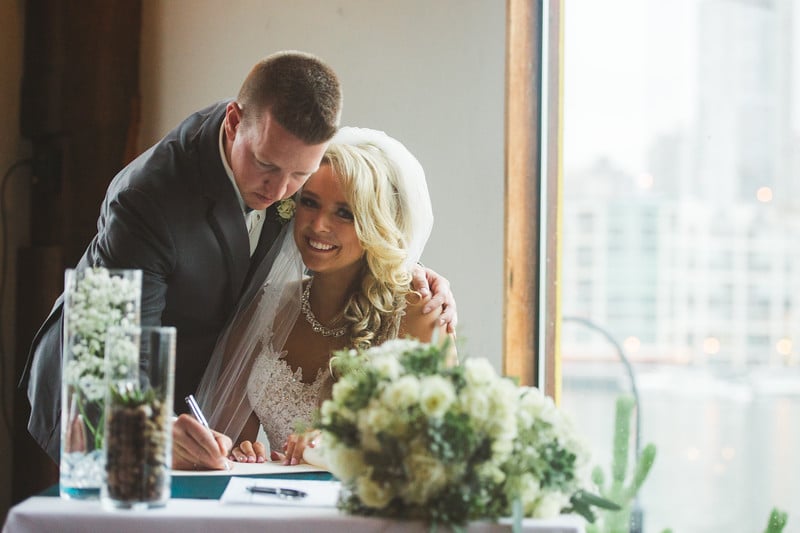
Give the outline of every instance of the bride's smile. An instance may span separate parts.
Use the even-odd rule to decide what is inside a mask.
[[[311,270],[317,273],[333,272],[357,264],[364,254],[364,250],[356,232],[353,213],[346,200],[339,181],[328,164],[323,164],[318,171],[311,176],[301,191],[295,216],[295,240],[305,265]]]
[[[310,239],[307,239],[308,245],[316,250],[324,251],[328,251],[332,250],[336,248],[336,246],[328,244],[318,241]]]

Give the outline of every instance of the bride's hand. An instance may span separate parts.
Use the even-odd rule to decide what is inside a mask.
[[[448,334],[454,334],[456,329],[458,318],[457,319],[456,303],[448,280],[431,269],[417,264],[412,271],[412,287],[424,298],[431,294],[431,299],[425,305],[422,312],[426,314],[441,307],[440,325],[446,325]]]
[[[240,442],[230,453],[230,459],[237,462],[248,463],[262,463],[266,461],[265,445],[260,442],[253,442],[245,440]]]
[[[284,454],[273,450],[271,457],[273,461],[279,461],[285,465],[297,465],[304,461],[303,457],[304,451],[308,448],[314,448],[318,445],[321,435],[320,430],[311,430],[301,434],[290,434],[284,446]]]

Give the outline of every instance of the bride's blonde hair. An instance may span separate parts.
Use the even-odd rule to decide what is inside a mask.
[[[330,144],[321,164],[328,164],[341,185],[345,198],[353,212],[355,231],[365,251],[360,283],[348,300],[342,315],[349,324],[351,346],[363,349],[397,336],[401,319],[406,306],[406,297],[411,291],[411,274],[407,265],[409,239],[412,229],[412,219],[415,215],[413,206],[402,197],[403,188],[397,185],[402,178],[401,170],[374,144],[363,143],[358,145]]]

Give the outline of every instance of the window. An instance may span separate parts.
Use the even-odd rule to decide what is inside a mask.
[[[640,403],[641,445],[652,441],[659,450],[652,470],[639,495],[645,533],[671,528],[677,532],[763,531],[773,506],[789,512],[788,530],[800,532],[800,307],[793,303],[800,295],[800,257],[800,151],[800,0],[609,0],[569,0],[564,9],[563,264],[580,264],[580,277],[562,276],[562,406],[571,412],[595,451],[595,462],[610,476],[615,398],[632,390],[621,362],[607,338],[571,317],[580,316],[611,335],[632,367]],[[591,205],[591,219],[580,216]]]

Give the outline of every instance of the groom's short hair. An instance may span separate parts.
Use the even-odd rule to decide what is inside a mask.
[[[322,143],[331,139],[338,129],[341,109],[342,97],[339,81],[334,71],[316,56],[303,52],[287,51],[273,54],[260,61],[253,67],[243,83],[237,97],[237,102],[243,110],[244,122],[259,120],[265,111],[269,110],[273,118],[293,135],[310,145]]]

